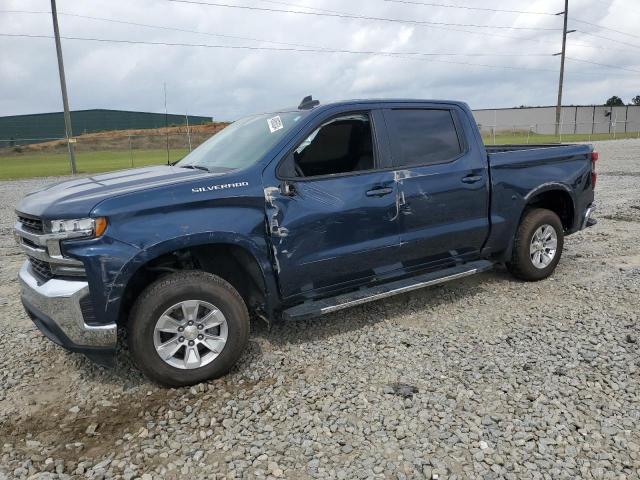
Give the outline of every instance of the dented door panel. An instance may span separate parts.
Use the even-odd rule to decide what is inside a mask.
[[[283,186],[265,187],[268,228],[281,291],[284,298],[299,296],[315,296],[355,284],[368,282],[378,277],[383,277],[401,266],[397,262],[399,243],[397,222],[396,185],[393,172],[371,172],[340,177],[297,182],[292,186],[294,193],[283,193]],[[371,190],[384,189],[384,194],[367,195]]]
[[[478,258],[482,247],[489,233],[489,174],[486,159],[482,152],[472,146],[477,143],[470,133],[474,131],[466,115],[452,108],[450,117],[456,130],[461,154],[445,162],[428,165],[403,166],[398,139],[394,137],[394,122],[390,108],[383,110],[389,138],[393,138],[391,152],[399,198],[399,228],[401,243],[399,259],[408,271],[437,268]],[[443,105],[432,106],[423,104],[418,106],[403,105],[403,109],[430,110],[443,111]]]
[[[486,175],[468,165],[468,159],[463,158],[452,164],[407,169],[397,171],[398,187],[402,200],[400,206],[399,224],[402,246],[399,256],[406,268],[412,269],[416,267],[435,267],[470,260],[478,257],[489,230],[487,211],[489,198],[486,186]],[[460,180],[470,174],[481,176],[485,179],[468,185]]]

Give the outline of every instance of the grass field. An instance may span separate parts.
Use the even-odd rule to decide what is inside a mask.
[[[495,138],[495,145],[514,144],[535,144],[556,143],[591,142],[629,138],[640,138],[640,132],[617,133],[614,139],[614,134],[595,134],[591,135],[585,134],[569,134],[560,136],[539,134],[533,133],[529,135],[525,132],[516,132],[515,134],[502,132],[497,132]],[[492,135],[488,134],[483,134],[483,139],[486,145],[490,145],[494,144],[494,139]]]
[[[149,149],[113,150],[79,151],[75,154],[78,173],[83,174],[105,172],[135,167],[167,164],[166,150],[159,148]],[[58,150],[54,152],[32,152],[0,154],[0,180],[48,176],[68,175],[70,171],[67,152]],[[532,144],[555,143],[559,142],[561,138],[551,135],[526,134],[526,132],[506,133],[501,132],[495,135],[495,144]],[[586,135],[579,134],[575,135],[563,135],[561,139],[564,143],[587,141],[593,142],[613,139],[613,135],[607,134]],[[187,154],[187,149],[174,148],[170,150],[170,161],[177,161]],[[617,134],[615,138],[640,138],[638,132]],[[494,144],[494,138],[490,135],[484,135],[483,139],[488,146]]]
[[[105,172],[129,168],[150,165],[161,165],[167,163],[167,157],[166,150],[158,149],[134,150],[131,156],[128,151],[110,151],[76,152],[76,162],[78,173],[83,174]],[[30,153],[26,154],[0,156],[0,180],[48,176],[68,175],[70,171],[68,156],[66,153]],[[170,161],[180,160],[187,152],[186,148],[185,150],[170,150]]]

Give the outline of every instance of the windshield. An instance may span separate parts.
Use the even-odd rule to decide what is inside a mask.
[[[188,168],[202,168],[210,171],[217,170],[234,170],[247,167],[257,162],[265,153],[270,148],[299,122],[307,112],[294,111],[288,112],[255,115],[241,119],[228,126],[195,149],[175,165],[179,167]]]

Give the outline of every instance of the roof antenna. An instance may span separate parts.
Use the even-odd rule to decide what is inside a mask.
[[[317,100],[313,100],[312,96],[310,95],[305,97],[304,97],[298,107],[298,109],[303,110],[311,109],[320,104],[321,103]]]

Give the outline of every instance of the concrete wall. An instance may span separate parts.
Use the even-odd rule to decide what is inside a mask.
[[[566,106],[562,108],[561,121],[561,132],[566,135],[575,133],[586,134],[636,132],[640,131],[640,106],[624,106],[616,107],[594,106]],[[497,132],[512,131],[529,131],[541,134],[555,134],[555,107],[533,107],[531,108],[496,109],[477,110],[473,112],[477,122],[480,126],[483,133],[490,133],[494,127]]]

